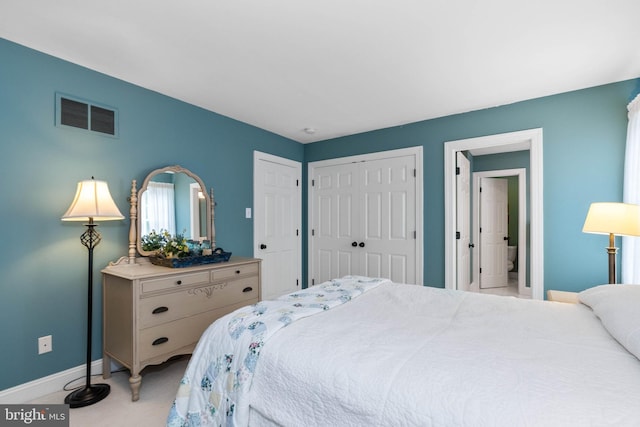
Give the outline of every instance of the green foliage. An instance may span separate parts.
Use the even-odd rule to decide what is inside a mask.
[[[177,234],[172,236],[167,230],[162,230],[158,233],[153,229],[149,234],[141,237],[141,245],[143,250],[151,252],[154,252],[167,258],[182,258],[190,255],[189,248],[187,241],[183,234]]]

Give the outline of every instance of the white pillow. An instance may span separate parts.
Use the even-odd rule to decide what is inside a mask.
[[[602,285],[582,291],[577,295],[580,302],[590,307],[599,318],[604,326],[611,335],[630,352],[640,359],[640,285]]]

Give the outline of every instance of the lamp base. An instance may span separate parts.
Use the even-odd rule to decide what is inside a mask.
[[[107,384],[93,384],[86,388],[86,386],[67,395],[64,401],[65,403],[70,405],[70,408],[75,408],[89,406],[102,400],[110,394],[110,386]]]

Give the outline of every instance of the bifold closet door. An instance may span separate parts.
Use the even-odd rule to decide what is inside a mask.
[[[315,209],[311,235],[313,250],[312,260],[315,264],[313,269],[315,274],[313,281],[315,285],[328,280],[359,272],[358,221],[359,217],[358,184],[358,178],[357,169],[351,164],[332,165],[316,169],[313,186],[313,193]]]
[[[313,206],[311,238],[314,284],[349,274],[388,278],[399,283],[415,283],[416,257],[415,156],[399,156],[383,159],[333,165],[315,168],[312,190]]]

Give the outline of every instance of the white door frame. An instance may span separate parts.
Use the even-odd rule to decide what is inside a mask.
[[[455,214],[456,210],[455,189],[456,180],[455,171],[456,151],[470,151],[472,155],[491,154],[505,152],[529,150],[530,154],[530,163],[529,167],[530,177],[530,234],[531,238],[530,247],[530,264],[531,268],[530,280],[532,299],[544,300],[544,256],[543,193],[543,135],[542,128],[527,130],[453,141],[444,142],[444,160],[445,234],[445,289],[457,289],[456,276],[457,267],[455,237]]]
[[[415,157],[416,176],[416,198],[415,203],[416,225],[416,284],[423,284],[424,249],[423,212],[423,146],[417,146],[408,148],[384,151],[312,162],[308,163],[308,197],[308,246],[308,287],[312,286],[311,280],[314,276],[313,243],[312,228],[314,217],[313,181],[316,168],[341,164],[384,159],[392,157],[409,156],[411,155]]]
[[[514,169],[496,170],[477,172],[473,172],[473,195],[474,199],[472,224],[473,242],[475,243],[480,241],[479,223],[480,207],[478,202],[480,195],[480,178],[518,176],[518,202],[519,206],[518,215],[518,260],[525,260],[518,263],[518,294],[531,296],[531,288],[526,286],[526,262],[527,252],[526,225],[527,211],[526,194],[527,190],[526,185],[526,168],[518,168]],[[471,287],[472,290],[479,290],[479,257],[480,245],[476,245],[473,249],[473,279]]]
[[[191,239],[201,241],[206,239],[206,236],[201,236],[201,225],[200,204],[200,200],[204,200],[204,195],[201,199],[199,196],[202,192],[201,186],[197,183],[190,183],[190,225]]]

